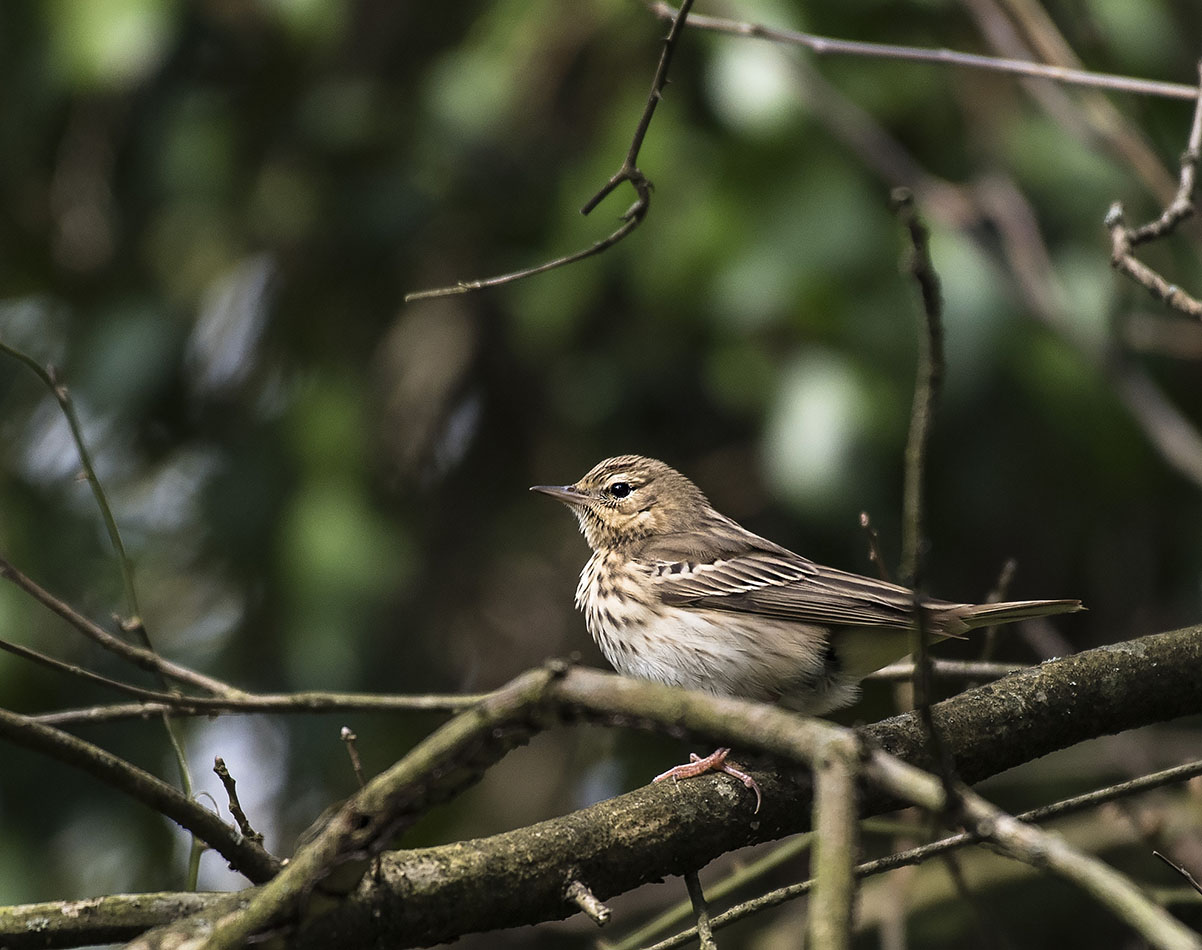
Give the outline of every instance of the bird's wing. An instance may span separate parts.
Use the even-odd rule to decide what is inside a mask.
[[[913,619],[913,593],[904,587],[818,565],[790,552],[754,550],[704,563],[683,560],[653,562],[651,579],[665,605],[688,606],[757,614],[778,619],[829,626],[872,626],[909,629]],[[927,602],[936,610],[953,605],[942,602]]]

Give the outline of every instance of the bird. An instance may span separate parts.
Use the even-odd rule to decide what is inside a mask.
[[[768,702],[809,715],[822,715],[855,702],[862,678],[908,655],[919,603],[924,629],[933,641],[961,637],[972,629],[1083,610],[1080,600],[1066,599],[967,604],[920,597],[906,587],[818,564],[747,529],[715,509],[694,482],[664,462],[639,455],[622,455],[602,460],[572,485],[533,485],[530,490],[561,501],[573,512],[592,553],[580,576],[574,600],[605,659],[621,674],[715,694]],[[730,749],[722,749],[655,777],[687,778],[711,769],[726,771],[753,788],[751,777],[725,762]]]

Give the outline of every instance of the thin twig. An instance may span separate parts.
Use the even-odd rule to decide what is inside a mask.
[[[1107,213],[1103,223],[1111,235],[1111,264],[1113,268],[1146,289],[1156,298],[1175,310],[1197,319],[1202,319],[1202,302],[1165,278],[1133,255],[1130,237],[1137,229],[1129,229],[1126,225],[1122,202],[1114,201]]]
[[[215,757],[213,772],[219,777],[227,794],[229,811],[237,824],[240,831],[246,838],[260,844],[263,840],[262,834],[255,832],[242,808],[236,792],[236,782],[230,773],[222,757]]]
[[[162,701],[168,703],[179,695],[134,686],[96,673],[74,664],[62,661],[25,646],[0,639],[0,649],[50,669],[76,677],[148,701]]]
[[[960,679],[984,681],[997,680],[1026,668],[1024,664],[976,661],[960,661],[932,658],[930,667],[933,677],[943,679]],[[901,662],[889,665],[869,675],[864,679],[897,682],[913,679],[915,667],[914,662]]]
[[[573,879],[569,884],[566,891],[566,895],[580,910],[600,927],[605,925],[611,917],[611,909],[597,898],[589,888],[583,882]]]
[[[127,615],[119,624],[123,631],[134,636],[147,654],[157,656],[142,619],[136,591],[133,563],[128,554],[105,491],[94,466],[68,387],[60,380],[57,369],[53,365],[44,367],[29,355],[0,341],[0,352],[18,360],[33,372],[53,394],[67,422],[79,459],[116,556],[124,590]],[[177,764],[184,793],[190,798],[193,793],[193,783],[185,751],[170,719],[163,716],[162,724]],[[191,848],[189,882],[194,888],[202,845],[194,837]],[[148,666],[163,691],[169,690],[168,675],[161,666]]]
[[[406,303],[427,299],[456,295],[507,284],[574,263],[603,252],[626,237],[642,223],[649,209],[652,183],[637,166],[637,159],[656,108],[663,95],[673,54],[681,36],[693,0],[684,0],[672,19],[672,25],[665,40],[646,104],[621,167],[582,207],[581,213],[586,216],[623,182],[630,182],[637,198],[621,217],[623,224],[608,236],[584,249],[536,266],[481,280],[461,281],[451,286],[410,293],[403,297]]]
[[[919,334],[916,379],[905,458],[902,531],[902,557],[899,573],[902,583],[914,589],[914,621],[911,638],[911,653],[914,659],[913,691],[915,703],[946,789],[946,801],[954,803],[956,786],[951,758],[936,728],[931,712],[931,659],[929,653],[929,625],[922,593],[921,562],[925,515],[924,494],[927,451],[944,374],[942,299],[941,284],[930,255],[928,230],[915,210],[913,195],[908,188],[898,188],[891,193],[893,207],[909,238],[906,268],[918,286],[922,302],[922,320]]]
[[[1201,950],[1202,939],[1147,896],[1125,876],[1099,859],[1071,846],[1059,836],[1049,834],[1002,811],[964,785],[957,791],[955,805],[964,816],[968,828],[996,845],[1009,856],[1037,868],[1050,871],[1079,886],[1161,950]],[[951,805],[940,780],[907,763],[874,751],[864,762],[865,773],[872,781],[889,781],[892,787],[905,787],[907,799],[933,813],[944,811]]]
[[[913,605],[914,624],[912,639],[914,647],[914,669],[911,681],[914,697],[914,704],[923,728],[929,749],[945,791],[944,799],[949,817],[957,811],[958,792],[961,785],[956,778],[953,758],[940,729],[936,724],[932,710],[932,658],[929,651],[930,641],[930,632],[927,609],[922,595],[915,591]]]
[[[879,533],[872,524],[868,512],[864,511],[860,515],[860,524],[866,535],[869,551],[869,559],[876,567],[881,579],[888,583],[892,582],[888,568],[882,554],[879,541]]]
[[[284,694],[263,694],[239,693],[235,696],[201,697],[159,693],[161,698],[153,702],[103,705],[31,715],[30,719],[46,725],[62,726],[148,718],[166,713],[172,717],[187,718],[225,713],[243,715],[268,712],[282,714],[310,714],[336,712],[383,712],[416,711],[456,713],[475,705],[493,695],[488,693],[452,695],[431,694],[410,696],[381,694],[310,691]]]
[[[152,651],[134,645],[113,635],[43,588],[5,559],[0,556],[0,576],[8,580],[65,620],[78,631],[101,646],[143,669],[161,674],[169,679],[190,685],[217,696],[232,698],[246,695],[221,681],[163,659]]]
[[[1036,62],[987,56],[944,49],[935,49],[844,40],[712,16],[694,15],[689,23],[695,28],[804,47],[819,55],[848,55],[866,58],[881,58],[917,62],[926,62],[1041,78],[1067,84],[1101,88],[1141,95],[1180,99],[1194,99],[1198,90],[1188,85],[1053,66]],[[671,19],[677,11],[667,2],[648,3],[650,11],[662,19]]]
[[[1088,88],[1082,95],[1070,98],[1066,91],[1049,83],[1033,82],[1026,85],[1029,93],[1062,128],[1079,138],[1091,150],[1099,140],[1122,163],[1132,168],[1150,192],[1163,202],[1170,200],[1175,184],[1145,136],[1102,90]],[[964,6],[977,22],[979,31],[992,44],[994,53],[1011,59],[1036,60],[1062,68],[1083,69],[1084,65],[1046,9],[1045,0],[961,0]],[[1059,96],[1049,95],[1048,90],[1054,88]]]
[[[922,303],[922,326],[918,338],[918,366],[908,439],[905,452],[905,473],[900,576],[903,584],[916,587],[921,566],[920,555],[924,530],[924,493],[926,453],[944,373],[942,302],[940,282],[930,257],[928,232],[915,210],[913,196],[909,189],[899,188],[892,193],[892,206],[910,238],[906,268],[919,287]]]
[[[1202,884],[1186,869],[1159,851],[1153,850],[1153,855],[1181,875],[1190,886],[1201,895],[1202,893]]]
[[[340,738],[344,743],[355,775],[360,789],[365,784],[362,766],[357,747],[357,734],[347,726],[343,726],[340,731]]]
[[[117,555],[127,604],[132,618],[138,616],[136,592],[133,577],[133,569],[106,495],[96,473],[68,388],[59,378],[57,369],[53,366],[44,366],[26,353],[0,341],[0,352],[18,360],[37,376],[50,391],[58,403],[69,428],[80,459],[81,466],[91,489],[113,547]]]
[[[1049,870],[1076,884],[1143,936],[1150,944],[1163,950],[1199,950],[1202,946],[1202,938],[1153,901],[1125,876],[1098,858],[1072,847],[1059,836],[1047,834],[1006,814],[972,791],[966,789],[958,796],[961,805],[973,820],[973,829],[999,846],[1007,855],[1041,870]]]
[[[709,888],[709,900],[719,900],[749,883],[755,881],[784,863],[805,853],[811,846],[813,835],[807,832],[796,835],[750,863],[737,866],[724,878]],[[677,925],[691,916],[692,906],[690,901],[685,900],[670,908],[615,943],[606,942],[605,950],[636,950],[645,946],[652,937]]]
[[[710,924],[710,919],[708,905],[696,871],[690,871],[683,875],[696,920],[696,931],[701,950],[717,950],[717,945]]]
[[[1128,228],[1125,223],[1123,205],[1117,201],[1112,204],[1105,218],[1105,224],[1111,235],[1111,264],[1115,269],[1129,277],[1172,308],[1197,319],[1202,319],[1202,302],[1189,294],[1134,257],[1133,249],[1143,243],[1160,239],[1173,233],[1180,223],[1195,214],[1193,199],[1197,176],[1197,167],[1202,158],[1202,61],[1199,65],[1199,85],[1195,90],[1196,104],[1186,149],[1180,160],[1180,175],[1178,188],[1174,198],[1157,219],[1135,228]]]
[[[7,710],[0,709],[0,737],[83,771],[163,814],[223,855],[233,867],[253,882],[260,883],[272,877],[280,868],[280,862],[256,843],[247,840],[225,824],[220,818],[165,782],[119,757],[91,743]]]

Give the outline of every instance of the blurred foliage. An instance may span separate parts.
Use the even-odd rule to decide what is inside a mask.
[[[691,475],[726,513],[822,562],[871,571],[857,515],[868,510],[896,558],[901,464],[914,371],[917,294],[897,265],[904,239],[888,208],[889,183],[825,123],[792,53],[758,41],[688,33],[639,162],[656,186],[648,221],[610,253],[499,291],[403,306],[404,292],[501,273],[581,248],[609,231],[629,196],[619,192],[586,219],[577,210],[619,165],[645,98],[665,27],[633,0],[516,0],[436,5],[378,0],[11,1],[0,12],[0,339],[62,370],[133,558],[146,626],[164,653],[251,689],[485,690],[554,654],[602,663],[570,601],[585,549],[566,513],[526,494],[528,484],[571,481],[602,456],[635,451],[664,458]],[[1115,393],[1098,354],[1135,360],[1194,422],[1202,421],[1198,333],[1110,273],[1101,217],[1116,198],[1137,218],[1159,208],[1127,164],[1090,133],[1042,110],[1014,78],[898,62],[822,58],[812,64],[933,175],[961,184],[1001,176],[1029,198],[1067,301],[1062,335],[1034,318],[989,233],[976,237],[933,217],[933,252],[947,293],[948,377],[930,461],[927,578],[934,593],[967,601],[985,596],[1007,557],[1018,558],[1014,597],[1081,596],[1092,610],[1061,625],[1066,640],[1000,638],[996,655],[1024,661],[1194,622],[1202,605],[1202,508],[1198,491],[1158,454]],[[187,842],[161,818],[61,766],[6,748],[0,788],[0,901],[7,903],[179,886]],[[99,621],[124,611],[118,570],[57,406],[19,363],[0,359],[0,553]],[[246,809],[277,854],[330,802],[354,789],[337,727],[353,725],[369,770],[384,768],[438,721],[418,715],[220,719],[183,727],[198,785],[222,801],[210,764],[220,753],[236,776]],[[408,836],[414,846],[526,824],[634,786],[683,753],[675,742],[590,730],[543,736]],[[1202,9],[1190,0],[1056,0],[1047,9],[1083,61],[1096,69],[1191,83]],[[749,1],[727,5],[736,16],[851,38],[988,52],[968,8],[946,0],[862,4]],[[1075,773],[1031,768],[991,789],[1000,803],[1043,801],[1184,755],[1197,731],[1154,729],[1135,757],[1103,742]],[[122,678],[132,675],[9,587],[0,587],[0,635]],[[1098,936],[1079,903],[1027,874],[1007,879],[997,907],[1023,903],[1025,920],[1073,919],[1072,926],[1013,932],[1016,945],[1093,946]],[[0,654],[0,704],[30,713],[113,700],[110,694]],[[1113,103],[1170,166],[1185,144],[1190,104],[1112,95]],[[171,780],[178,778],[161,727],[135,721],[79,731]],[[1195,294],[1202,286],[1194,228],[1148,256]],[[923,946],[960,946],[978,923],[944,914],[920,918]],[[792,909],[734,933],[732,946],[787,946]],[[577,921],[540,931],[549,942],[589,946],[591,925]],[[1139,880],[1176,883],[1142,850],[1125,865]],[[888,714],[893,698],[879,686],[844,721]],[[1192,829],[1175,840],[1179,860],[1202,859],[1195,797]],[[1138,328],[1162,324],[1157,353],[1131,347]],[[656,891],[626,900],[630,921],[666,898]],[[238,883],[209,855],[202,886]]]

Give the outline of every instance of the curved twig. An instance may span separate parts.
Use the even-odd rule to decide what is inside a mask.
[[[1122,202],[1113,202],[1104,220],[1111,237],[1111,263],[1113,268],[1142,286],[1158,299],[1177,311],[1197,319],[1202,319],[1202,302],[1165,278],[1133,255],[1134,248],[1143,243],[1160,239],[1173,233],[1180,224],[1195,213],[1193,198],[1196,185],[1198,164],[1202,159],[1202,61],[1199,65],[1199,86],[1196,92],[1197,101],[1186,148],[1181,158],[1179,183],[1175,196],[1157,219],[1135,228],[1126,226]]]
[[[671,30],[665,39],[649,96],[635,131],[631,144],[620,168],[582,207],[581,213],[586,216],[622,183],[629,182],[635,190],[636,200],[621,217],[624,223],[607,237],[584,249],[536,266],[485,279],[459,282],[451,286],[410,293],[403,298],[406,303],[427,299],[456,295],[507,284],[574,263],[603,252],[626,237],[642,223],[649,209],[652,183],[637,166],[637,159],[655,111],[667,82],[668,70],[693,0],[684,0],[678,10],[673,11]]]

